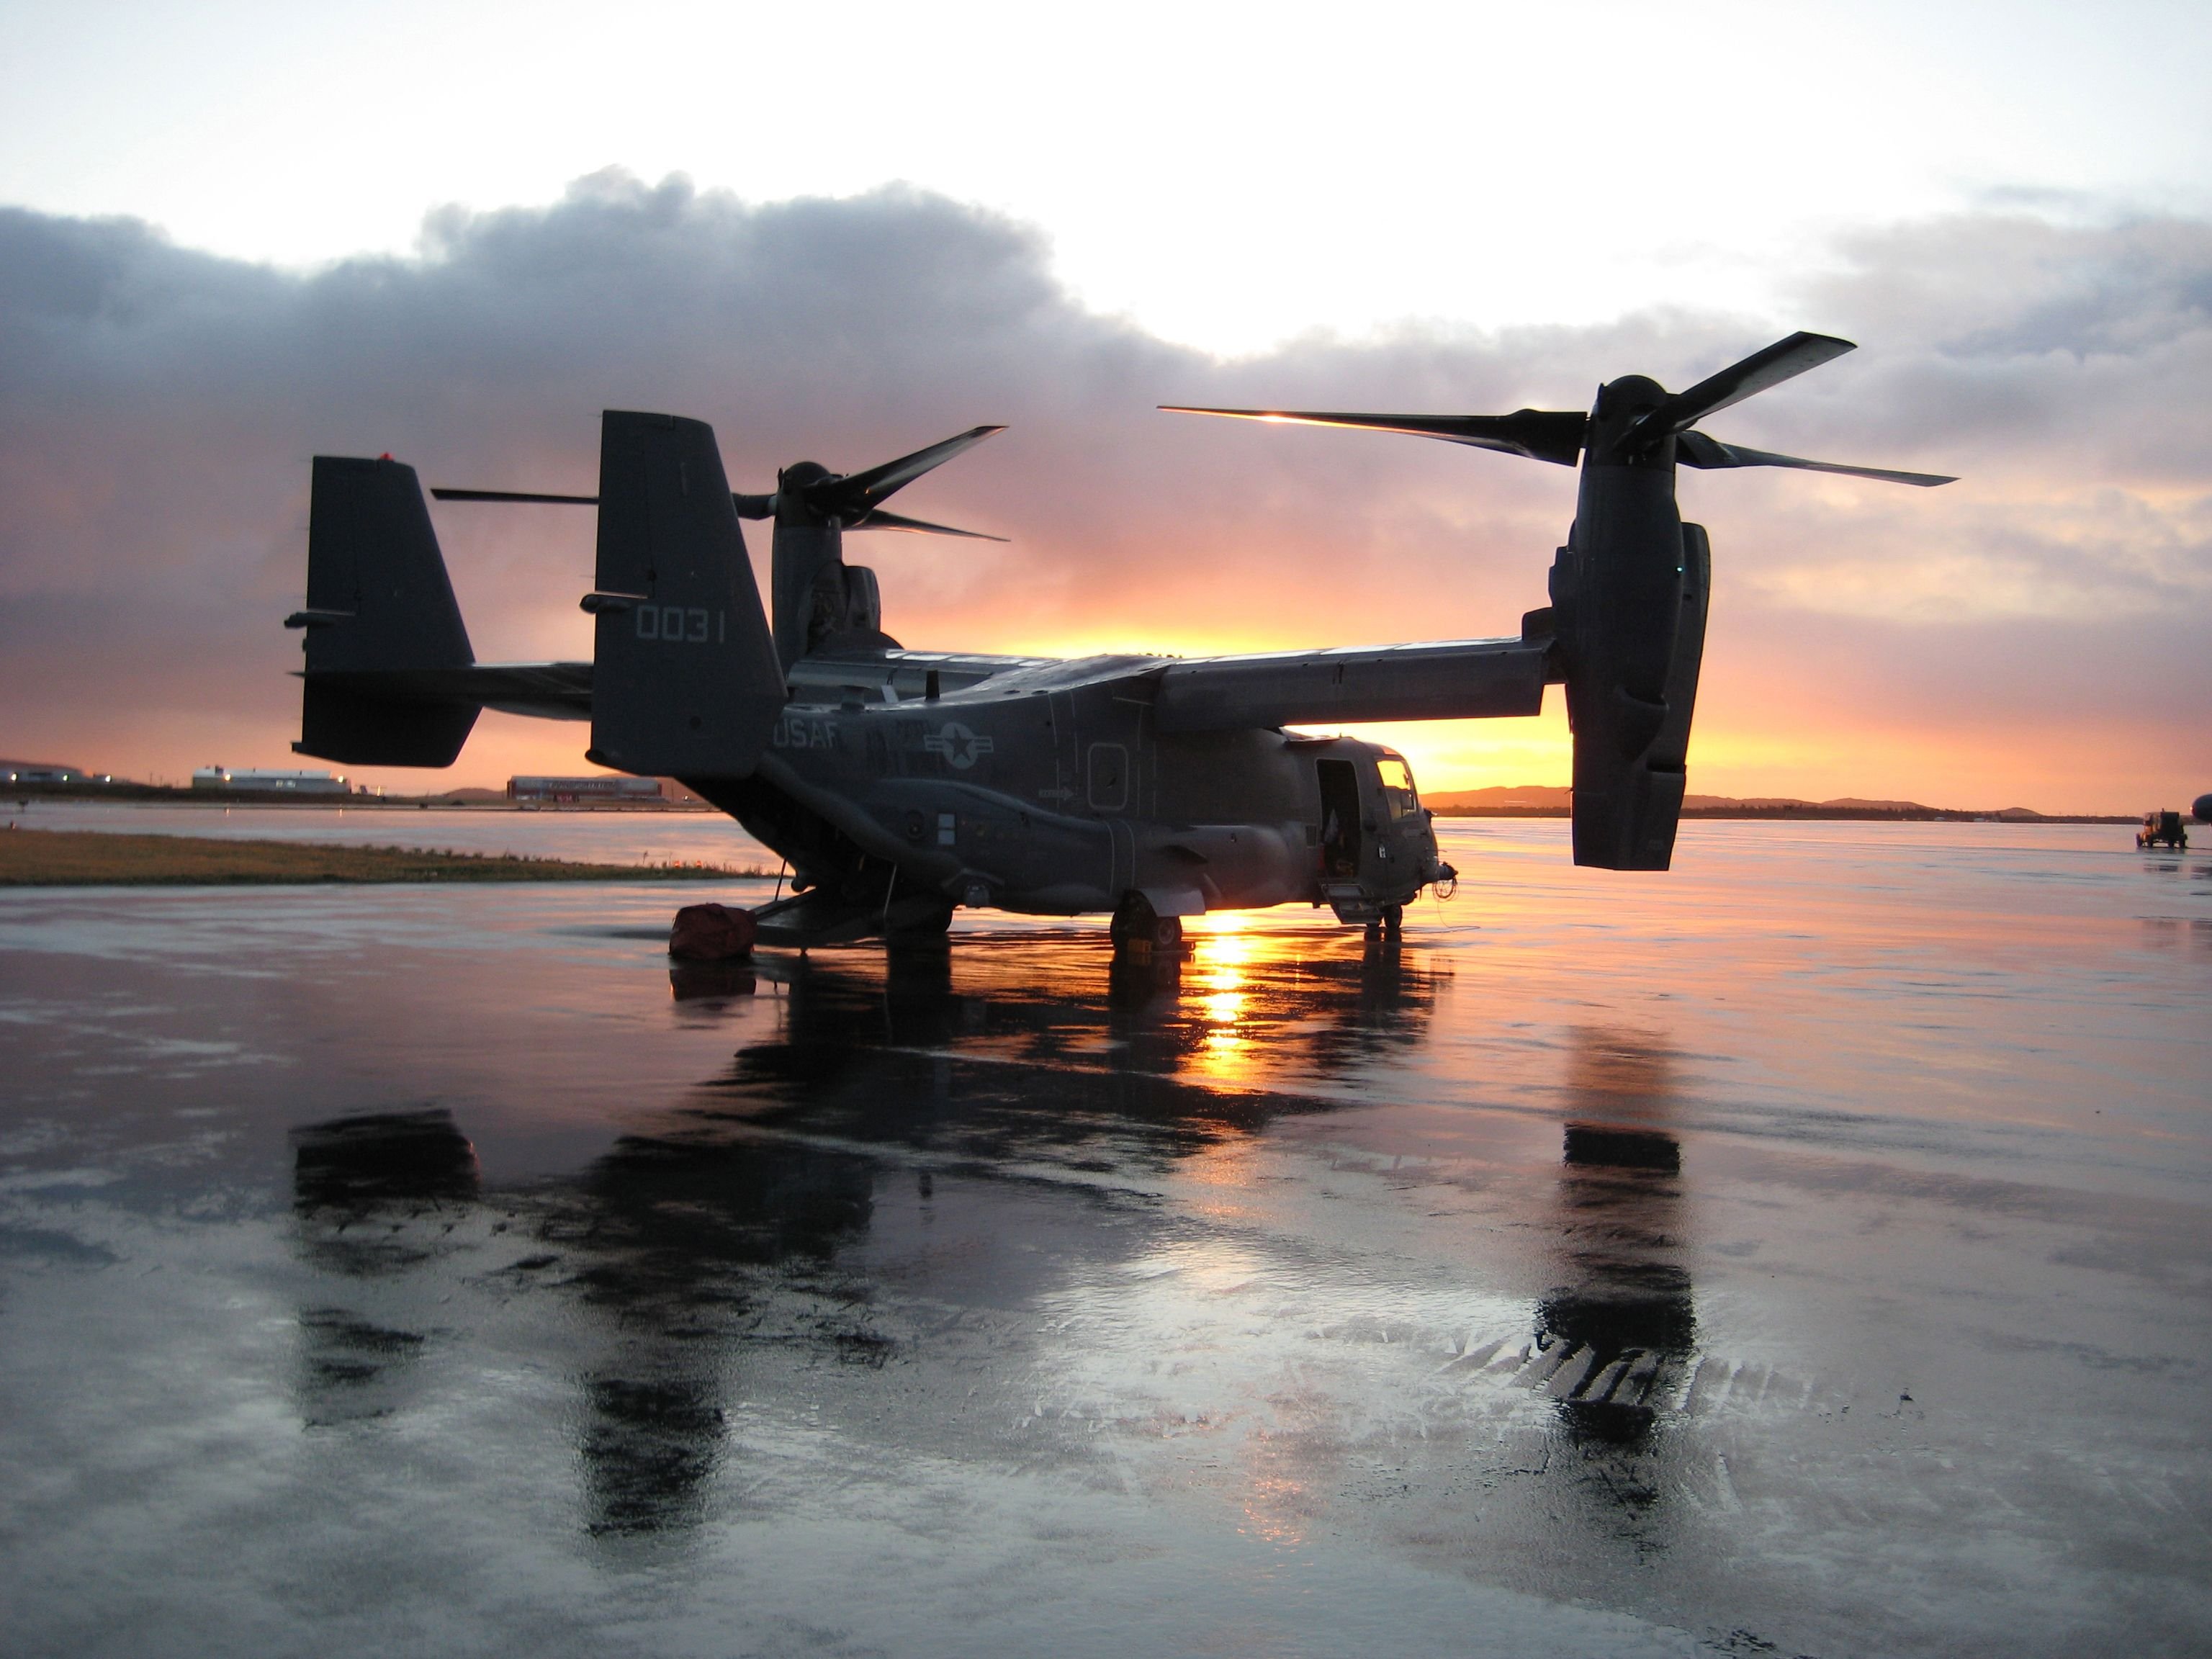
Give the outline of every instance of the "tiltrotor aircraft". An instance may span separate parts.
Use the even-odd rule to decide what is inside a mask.
[[[571,501],[598,506],[592,662],[477,665],[413,469],[389,459],[314,459],[307,604],[286,625],[306,629],[301,753],[357,765],[446,767],[457,757],[481,708],[591,723],[590,762],[638,775],[674,776],[789,862],[793,893],[760,913],[763,940],[799,944],[941,937],[958,905],[1050,915],[1111,914],[1115,943],[1172,948],[1187,915],[1302,902],[1328,905],[1340,921],[1395,929],[1404,904],[1428,884],[1451,881],[1404,759],[1376,744],[1299,732],[1350,723],[1537,714],[1548,684],[1564,684],[1573,736],[1572,847],[1577,865],[1664,871],[1675,838],[1707,612],[1709,540],[1676,511],[1675,467],[1781,466],[1931,486],[1944,477],[1822,463],[1724,444],[1692,428],[1703,418],[1854,348],[1846,341],[1800,331],[1677,394],[1640,375],[1604,383],[1591,410],[1443,417],[1237,410],[1180,410],[1409,433],[1581,468],[1576,518],[1550,571],[1549,603],[1524,615],[1516,637],[1187,659],[1128,654],[1064,660],[908,650],[884,632],[874,574],[843,560],[843,533],[879,528],[966,535],[884,509],[892,493],[1000,428],[982,426],[880,467],[842,476],[808,461],[784,469],[769,495],[732,494],[708,425],[666,415],[605,411],[596,496],[437,489],[441,499]],[[772,604],[764,614],[739,527],[741,519],[773,520]]]

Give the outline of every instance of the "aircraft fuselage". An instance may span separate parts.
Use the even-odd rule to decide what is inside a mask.
[[[1344,921],[1371,920],[1443,876],[1432,831],[1401,757],[1376,744],[1257,728],[1192,732],[1159,731],[1153,706],[1170,659],[1139,656],[1054,660],[887,650],[804,659],[794,669],[789,701],[750,779],[684,779],[790,863],[802,885],[831,890],[850,904],[923,894],[1018,912],[1066,915],[1112,910],[1134,890],[1162,917],[1293,902],[1330,903]]]

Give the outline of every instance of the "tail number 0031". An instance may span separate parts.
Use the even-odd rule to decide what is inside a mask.
[[[684,643],[724,643],[726,636],[726,612],[702,608],[644,605],[635,609],[637,638]]]

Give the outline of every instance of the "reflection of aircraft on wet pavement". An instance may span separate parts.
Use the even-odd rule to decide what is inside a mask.
[[[295,1234],[307,1261],[358,1286],[352,1299],[380,1309],[320,1305],[301,1310],[302,1415],[321,1425],[389,1413],[405,1406],[431,1335],[391,1310],[392,1287],[464,1248],[467,1220],[518,1229],[528,1251],[500,1270],[515,1290],[552,1287],[593,1318],[573,1326],[569,1354],[586,1408],[577,1428],[588,1530],[611,1534],[652,1532],[690,1523],[725,1438],[725,1399],[733,1331],[759,1341],[815,1346],[844,1360],[874,1358],[877,1341],[848,1303],[832,1295],[766,1321],[769,1303],[868,1227],[876,1170],[868,1158],[781,1141],[624,1136],[574,1181],[498,1192],[479,1185],[473,1150],[448,1111],[434,1109],[338,1119],[295,1131]]]
[[[1267,1090],[1273,1099],[1297,1078],[1326,1079],[1364,1062],[1382,1061],[1424,1040],[1447,973],[1415,947],[1298,934],[1208,931],[1188,954],[1141,961],[1117,959],[1106,970],[1079,937],[1018,939],[952,958],[942,951],[893,949],[882,970],[817,959],[767,965],[782,991],[783,1026],[775,1042],[739,1051],[739,1076],[799,1068],[821,1077],[952,1053],[1006,1065],[1052,1068],[1054,1091],[1085,1091],[1096,1080],[1115,1101],[1132,1100],[1156,1084],[1170,1099],[1194,1091],[1216,1103]]]
[[[1692,1366],[1698,1323],[1687,1244],[1675,1054],[1650,1036],[1600,1027],[1568,1030],[1561,1163],[1547,1210],[1534,1223],[1547,1252],[1535,1267],[1533,1330],[1474,1347],[1458,1364],[1548,1403],[1542,1452],[1507,1455],[1509,1473],[1545,1473],[1559,1483],[1581,1523],[1550,1536],[1553,1545],[1603,1555],[1620,1544],[1641,1552],[1668,1535],[1669,1493],[1681,1487],[1678,1449],[1657,1425],[1699,1388],[1703,1365]],[[1521,1547],[1516,1531],[1498,1538],[1500,1548]]]
[[[294,1212],[297,1246],[304,1260],[334,1278],[367,1283],[390,1283],[438,1260],[454,1247],[453,1219],[474,1208],[482,1190],[476,1152],[447,1111],[433,1109],[356,1115],[294,1132]],[[362,1308],[319,1304],[301,1309],[301,1395],[307,1422],[323,1425],[389,1414],[404,1402],[428,1336],[390,1315],[380,1320]]]
[[[1116,942],[1172,945],[1186,915],[1296,902],[1328,903],[1340,920],[1395,929],[1407,900],[1449,878],[1404,760],[1376,744],[1293,730],[1353,722],[1534,715],[1550,684],[1564,684],[1574,737],[1573,846],[1577,863],[1631,871],[1668,868],[1675,836],[1707,611],[1708,538],[1676,510],[1675,468],[1792,467],[1927,486],[1944,477],[1820,463],[1722,443],[1694,429],[1698,421],[1852,349],[1846,341],[1799,332],[1677,394],[1636,374],[1603,384],[1592,410],[1473,417],[1196,410],[1409,433],[1581,468],[1576,519],[1550,574],[1550,604],[1526,613],[1516,637],[1193,659],[1114,655],[1068,661],[906,650],[884,633],[874,574],[842,560],[842,532],[878,528],[967,535],[886,511],[891,494],[1000,428],[985,427],[848,477],[808,461],[784,469],[770,495],[732,495],[710,428],[672,416],[606,412],[596,495],[439,490],[445,498],[585,502],[599,508],[592,662],[477,665],[413,470],[389,460],[315,459],[306,607],[288,620],[307,631],[302,752],[362,765],[447,766],[483,708],[591,722],[590,760],[626,772],[676,776],[791,862],[795,891],[762,916],[769,943],[943,934],[957,904],[1050,915],[1112,912]],[[741,517],[774,520],[772,609],[764,613],[739,530]]]
[[[790,961],[761,964],[782,1006],[774,1036],[739,1050],[732,1068],[568,1178],[501,1188],[483,1182],[474,1149],[449,1111],[433,1109],[347,1117],[294,1132],[294,1233],[301,1258],[345,1289],[301,1310],[300,1398],[307,1421],[329,1425],[407,1408],[434,1338],[410,1279],[442,1273],[502,1228],[512,1259],[492,1273],[516,1294],[559,1295],[581,1316],[561,1322],[582,1405],[576,1431],[587,1528],[605,1534],[689,1527],[729,1438],[726,1414],[749,1354],[812,1355],[838,1364],[879,1365],[890,1348],[839,1254],[870,1234],[883,1182],[910,1158],[925,1194],[936,1164],[1028,1189],[1041,1170],[1154,1169],[1255,1132],[1273,1116],[1334,1110],[1336,1103],[1267,1088],[1291,1063],[1315,1075],[1422,1040],[1440,982],[1410,949],[1309,935],[1276,939],[1208,936],[1189,958],[1103,964],[1078,940],[1025,939],[994,952],[893,950],[883,962]],[[690,987],[710,998],[735,992],[712,976]],[[1024,1259],[1018,1253],[991,1271],[1009,1280]]]
[[[418,1408],[432,1385],[460,1286],[511,1311],[480,1322],[552,1345],[496,1362],[554,1368],[574,1405],[556,1411],[579,1470],[580,1525],[600,1536],[686,1530],[705,1520],[714,1497],[757,1485],[756,1437],[739,1420],[750,1401],[864,1413],[876,1437],[885,1411],[911,1412],[911,1446],[1005,1449],[969,1398],[979,1379],[1024,1374],[1001,1343],[1081,1277],[1159,1248],[1159,1176],[1179,1168],[1216,1180],[1269,1125],[1345,1109],[1296,1081],[1425,1041],[1439,987],[1413,951],[1323,936],[1259,935],[1236,962],[1199,947],[1189,962],[1103,964],[1073,938],[957,955],[930,951],[764,964],[781,1016],[720,1075],[659,1103],[574,1175],[505,1184],[484,1182],[460,1126],[443,1110],[341,1119],[295,1132],[295,1240],[321,1281],[299,1313],[301,1414],[324,1426]],[[1540,1404],[1550,1468],[1577,1493],[1576,1536],[1640,1537],[1661,1499],[1659,1414],[1682,1395],[1695,1332],[1670,1054],[1633,1034],[1571,1032],[1560,1100],[1565,1153],[1553,1180],[1513,1181],[1497,1274],[1522,1281],[1521,1334],[1481,1352],[1493,1397]],[[921,1331],[963,1327],[964,1310],[1022,1310],[984,1318],[972,1366],[904,1366]],[[1207,1042],[1232,994],[1245,1048],[1224,1052]],[[1511,1265],[1526,1241],[1539,1247],[1531,1273]]]
[[[1595,1437],[1633,1443],[1649,1429],[1654,1394],[1676,1379],[1663,1373],[1691,1352],[1696,1325],[1690,1280],[1683,1262],[1680,1144],[1672,1132],[1675,1091],[1671,1055],[1661,1048],[1622,1034],[1601,1030],[1577,1032],[1570,1065],[1559,1204],[1563,1280],[1541,1297],[1530,1376],[1561,1402],[1570,1421]]]

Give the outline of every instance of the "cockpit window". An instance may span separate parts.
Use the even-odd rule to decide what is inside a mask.
[[[1378,758],[1377,769],[1384,801],[1389,817],[1395,821],[1418,816],[1422,811],[1409,769],[1401,758],[1386,756]]]

